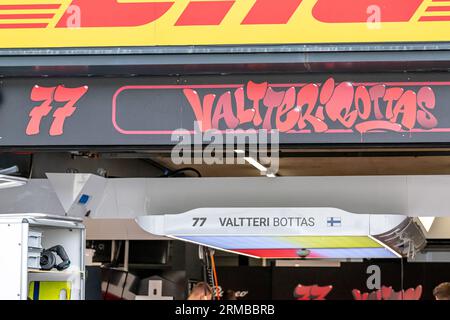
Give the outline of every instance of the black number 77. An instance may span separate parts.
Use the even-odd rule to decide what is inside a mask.
[[[208,218],[193,218],[193,225],[191,226],[195,227],[197,226],[202,227],[205,223],[207,219]]]

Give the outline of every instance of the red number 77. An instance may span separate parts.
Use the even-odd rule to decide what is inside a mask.
[[[54,111],[53,116],[54,119],[50,128],[49,134],[52,136],[58,136],[64,134],[64,124],[66,119],[72,116],[76,109],[75,105],[84,94],[88,91],[88,87],[86,86],[75,88],[67,88],[61,85],[57,87],[44,87],[36,86],[32,89],[31,96],[31,101],[42,102],[40,105],[33,107],[29,114],[30,118],[26,131],[26,135],[36,135],[40,133],[40,125],[44,117],[48,116],[52,108],[51,102],[67,102],[65,105]]]

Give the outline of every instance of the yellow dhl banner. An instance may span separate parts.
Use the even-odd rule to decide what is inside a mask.
[[[436,0],[0,0],[0,48],[105,47],[137,46],[210,45],[283,44],[373,43],[406,42],[441,42],[450,41],[450,1]]]

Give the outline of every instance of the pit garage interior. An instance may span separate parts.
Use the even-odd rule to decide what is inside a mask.
[[[8,225],[11,214],[23,213],[28,224],[39,229],[47,219],[58,225],[60,219],[68,219],[66,228],[85,226],[86,255],[76,260],[73,252],[67,252],[70,258],[81,263],[77,271],[78,291],[72,290],[72,299],[170,299],[185,300],[193,283],[207,281],[218,287],[214,296],[224,300],[231,289],[234,298],[245,300],[271,299],[390,300],[433,299],[433,287],[450,279],[450,204],[448,194],[450,183],[450,147],[447,133],[422,131],[391,135],[365,134],[364,139],[355,130],[348,136],[337,134],[297,134],[281,137],[279,149],[279,170],[270,178],[249,161],[238,165],[174,164],[171,155],[172,148],[167,139],[128,134],[131,129],[113,127],[111,120],[111,99],[115,91],[125,86],[204,86],[254,82],[287,83],[297,85],[322,83],[333,77],[337,84],[347,81],[372,85],[387,82],[428,92],[428,86],[436,90],[439,104],[436,111],[444,128],[449,117],[445,107],[448,96],[449,45],[443,44],[437,48],[414,44],[365,46],[357,45],[285,46],[150,47],[103,49],[0,50],[0,73],[2,77],[0,112],[1,148],[0,167],[8,178],[0,194],[0,212]],[[390,238],[382,238],[391,230],[375,233],[354,231],[357,243],[343,239],[347,253],[355,249],[360,255],[331,255],[308,259],[309,253],[302,255],[303,245],[295,249],[298,257],[280,258],[269,255],[239,254],[236,247],[206,249],[211,242],[182,241],[193,234],[168,234],[163,227],[153,234],[145,231],[138,218],[153,215],[189,214],[198,209],[229,213],[228,209],[239,208],[253,213],[273,209],[267,216],[290,214],[290,209],[331,208],[347,211],[318,217],[339,237],[339,225],[345,225],[345,220],[335,219],[349,214],[360,215],[362,225],[369,227],[372,216],[399,215],[403,217],[393,228],[397,230]],[[42,120],[41,132],[36,132],[36,127],[28,128],[31,108],[30,94],[34,88],[58,87],[62,84],[69,88],[89,86],[89,93],[80,101],[75,118],[66,119],[64,136],[50,136],[51,117]],[[133,113],[121,119],[122,124],[132,126],[134,121],[152,126],[169,125],[166,129],[175,130],[181,125],[192,125],[192,111],[189,119],[177,118],[181,113],[160,108],[142,118]],[[35,277],[64,277],[64,273],[25,271]],[[323,234],[312,234],[318,251],[331,245],[322,243]],[[35,289],[22,284],[22,292],[14,295],[25,300]],[[380,250],[390,257],[366,254],[360,254],[359,248]],[[140,104],[142,98],[131,96],[124,104],[126,108]],[[59,244],[48,239],[42,237],[44,246]],[[2,273],[0,279],[6,283],[10,275]],[[162,95],[149,101],[158,105]],[[270,236],[284,237],[283,231]],[[12,297],[0,290],[1,297]],[[20,185],[9,189],[10,182]]]
[[[385,148],[355,149],[350,147],[343,150],[324,148],[288,148],[280,150],[279,169],[276,177],[268,178],[250,163],[239,165],[173,165],[168,150],[147,150],[120,152],[58,152],[54,151],[6,152],[2,154],[0,168],[18,167],[16,175],[29,179],[25,186],[1,190],[2,213],[37,212],[75,215],[83,219],[86,230],[86,249],[94,254],[86,268],[90,276],[86,281],[86,299],[134,299],[138,296],[147,296],[149,280],[163,280],[162,295],[180,299],[186,298],[188,284],[204,279],[204,263],[199,257],[199,245],[145,232],[134,220],[140,215],[142,183],[136,181],[151,179],[160,192],[144,201],[154,202],[143,208],[144,212],[181,213],[200,207],[301,207],[303,203],[296,195],[307,183],[301,178],[369,178],[361,186],[377,177],[389,185],[389,178],[412,176],[444,178],[449,174],[450,157],[446,148]],[[446,273],[450,257],[450,218],[430,214],[433,223],[425,233],[426,244],[414,257],[397,259],[259,259],[220,250],[214,250],[215,266],[219,283],[226,290],[233,290],[239,299],[295,299],[303,296],[295,291],[302,287],[334,288],[328,294],[327,299],[356,299],[354,289],[363,291],[371,266],[376,265],[381,268],[383,286],[394,288],[394,292],[422,286],[422,299],[432,299],[431,291]],[[48,173],[58,173],[67,176],[87,175],[100,176],[113,180],[130,180],[126,185],[116,189],[120,209],[78,213],[67,213],[53,185],[48,183]],[[445,201],[440,193],[433,200],[424,195],[423,201]],[[159,180],[174,181],[163,188]],[[367,213],[371,212],[372,202],[367,200]],[[348,283],[342,283],[341,277],[349,277]],[[327,192],[323,196],[327,204]],[[375,196],[375,203],[380,200]]]

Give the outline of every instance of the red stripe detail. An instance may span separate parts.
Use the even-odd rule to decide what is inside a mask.
[[[257,0],[256,2],[241,24],[247,25],[252,24],[286,24],[297,9],[300,4],[303,0],[279,0],[275,1],[271,0]]]
[[[33,28],[46,28],[48,25],[48,23],[28,23],[30,24],[22,23],[23,24],[17,23],[13,23],[15,24],[0,24],[0,29],[14,29]]]
[[[49,19],[53,17],[55,15],[53,14],[0,14],[0,19]]]
[[[419,21],[450,21],[450,16],[424,16],[420,18]]]
[[[435,6],[433,7],[428,7],[426,11],[428,12],[445,11],[450,11],[450,6]]]
[[[209,25],[219,25],[222,21],[233,5],[235,1],[191,1],[181,15],[175,25],[178,26]]]
[[[380,7],[381,11],[381,22],[406,22],[410,20],[423,2],[425,0],[405,0],[401,1],[397,0],[319,0],[314,7],[312,13],[317,20],[327,23],[363,23],[367,22],[373,13],[368,11],[369,7],[374,5]]]
[[[22,10],[45,9],[59,9],[61,5],[62,4],[21,4],[17,5],[0,5],[0,10]]]
[[[293,258],[298,259],[298,252],[297,254],[298,249],[239,249],[235,250],[231,249],[230,251],[233,251],[244,254],[258,257],[263,258]],[[321,256],[312,250],[308,258],[321,258]]]
[[[158,19],[166,13],[175,1],[143,3],[119,3],[115,0],[73,0],[67,11],[55,27],[60,28],[69,28],[72,23],[67,23],[73,19],[71,9],[75,6],[80,7],[80,23],[79,27],[130,27],[146,25]]]

